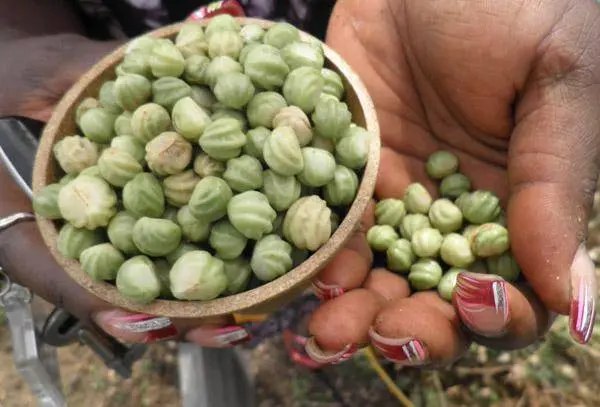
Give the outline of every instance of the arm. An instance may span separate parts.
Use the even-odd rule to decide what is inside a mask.
[[[20,38],[30,36],[37,36],[68,32],[75,33],[83,33],[83,28],[72,7],[64,0],[19,0],[18,2],[8,1],[0,2],[0,43],[10,39]]]
[[[119,41],[93,41],[83,35],[81,26],[74,11],[69,7],[66,1],[54,1],[20,0],[16,5],[11,2],[0,2],[0,55],[7,56],[0,66],[0,116],[11,115],[20,115],[44,121],[49,118],[54,105],[80,75],[105,55],[119,45]]]

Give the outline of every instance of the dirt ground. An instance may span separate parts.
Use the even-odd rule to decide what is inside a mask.
[[[433,371],[410,369],[399,370],[390,365],[385,365],[396,384],[412,402],[414,406],[433,407],[483,406],[500,407],[583,407],[600,406],[600,317],[597,316],[595,333],[590,344],[584,347],[573,342],[569,337],[566,317],[559,318],[548,335],[539,343],[517,352],[496,352],[474,345],[468,355],[451,367]],[[362,353],[344,364],[326,368],[320,376],[289,361],[281,339],[275,338],[262,344],[248,354],[255,382],[258,407],[389,407],[402,405],[388,390]],[[146,355],[135,364],[133,377],[125,381],[106,368],[90,350],[82,346],[75,345],[58,349],[64,390],[70,407],[180,407],[176,360],[177,346],[174,342],[152,345]],[[5,324],[0,327],[0,407],[35,407],[35,400],[16,372],[12,359],[10,336]],[[596,193],[595,216],[590,223],[589,249],[594,259],[600,261],[600,194]]]
[[[561,318],[544,341],[530,348],[517,352],[494,352],[474,346],[469,355],[454,366],[441,371],[421,371],[413,369],[396,370],[388,366],[396,382],[416,406],[500,406],[505,407],[600,406],[600,395],[597,390],[600,382],[600,335],[596,334],[591,346],[581,347],[572,342],[568,336],[565,318]],[[401,405],[388,391],[362,354],[342,365],[327,368],[323,373],[344,403],[337,401],[330,387],[312,372],[295,366],[288,359],[281,340],[277,338],[258,346],[251,354],[259,407],[340,407],[344,406],[389,407]],[[144,407],[176,407],[180,406],[176,360],[176,343],[167,343],[152,346],[146,356],[135,365],[133,378],[124,380],[106,369],[87,348],[75,345],[59,350],[64,390],[70,406],[101,407],[137,406]],[[0,405],[4,407],[27,407],[36,405],[32,396],[17,374],[12,363],[10,341],[6,329],[1,329],[0,336]]]

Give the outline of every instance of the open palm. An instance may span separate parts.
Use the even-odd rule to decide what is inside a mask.
[[[461,274],[452,306],[432,293],[420,293],[409,297],[409,286],[402,277],[382,269],[368,274],[372,260],[363,232],[357,234],[346,249],[323,271],[314,287],[329,300],[314,315],[309,326],[313,336],[306,350],[322,364],[345,359],[358,347],[371,341],[388,359],[414,365],[446,363],[461,355],[471,340],[498,348],[524,347],[546,333],[555,313],[570,314],[572,337],[583,343],[589,340],[597,291],[593,265],[582,245],[587,228],[587,217],[598,172],[600,86],[599,10],[594,2],[554,1],[530,2],[441,1],[420,2],[384,0],[365,1],[339,1],[330,24],[328,42],[359,74],[374,100],[380,122],[382,142],[381,166],[376,188],[376,198],[401,198],[408,183],[423,182],[433,194],[436,189],[425,173],[424,162],[433,151],[447,149],[458,155],[462,171],[472,180],[474,188],[494,191],[501,199],[507,211],[512,250],[529,284],[519,288],[489,275]],[[372,210],[366,214],[364,228],[373,223]]]

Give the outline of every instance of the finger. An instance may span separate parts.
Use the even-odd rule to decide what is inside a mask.
[[[368,329],[383,304],[382,297],[378,294],[362,288],[358,288],[323,304],[311,317],[308,328],[311,336],[306,345],[305,350],[309,357],[319,364],[332,364],[341,362],[353,356],[361,345],[365,345],[368,341]]]
[[[600,44],[596,40],[600,32],[600,26],[581,16],[584,11],[598,18],[600,11],[591,3],[588,7],[578,7],[576,13],[568,13],[553,29],[552,34],[536,59],[536,70],[522,91],[523,96],[516,109],[516,126],[512,137],[508,169],[511,194],[508,209],[508,220],[512,250],[528,281],[546,306],[557,313],[569,314],[571,334],[577,342],[584,343],[590,339],[593,327],[597,289],[594,266],[584,246],[588,218],[598,173],[599,134],[600,118],[597,113],[600,108],[596,83],[600,73],[600,64],[596,57],[600,52]]]
[[[380,295],[384,301],[391,301],[398,298],[405,298],[409,296],[411,291],[408,281],[404,278],[383,268],[378,268],[371,271],[362,288],[364,288]]]
[[[92,318],[96,325],[110,335],[126,343],[147,343],[170,340],[184,337],[187,340],[204,347],[230,347],[247,341],[251,339],[249,332],[242,327],[234,324],[231,318],[214,318],[210,320],[177,319],[147,314],[131,312],[120,309],[101,310],[93,314]]]
[[[347,244],[325,268],[321,271],[319,275],[312,283],[313,289],[316,295],[323,300],[328,300],[342,295],[348,291],[361,286],[369,271],[373,260],[373,255],[366,239],[366,233],[373,224],[374,220],[374,203],[370,202],[365,211],[360,223],[358,231],[352,236]]]
[[[415,158],[410,156],[400,155],[392,149],[384,148],[381,151],[380,168],[378,174],[376,189],[376,194],[379,199],[392,198],[402,198],[408,185],[418,180],[425,186],[433,197],[436,197],[438,193],[435,185],[431,179],[427,176],[424,164],[425,159]]]
[[[516,349],[525,347],[537,341],[546,331],[550,325],[551,316],[535,294],[530,290],[520,290],[498,276],[463,272],[458,275],[456,288],[453,294],[453,301],[462,322],[471,333],[475,341],[481,344],[498,349]]]
[[[467,351],[469,343],[459,328],[456,315],[451,304],[444,301],[434,292],[424,292],[408,298],[394,300],[386,305],[379,313],[369,331],[370,340],[375,349],[385,358],[402,366],[436,366],[448,364],[457,359]]]

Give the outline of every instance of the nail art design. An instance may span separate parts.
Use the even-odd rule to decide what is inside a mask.
[[[308,341],[308,338],[294,333],[290,329],[283,331],[283,339],[290,358],[293,362],[302,366],[314,369],[320,368],[321,364],[317,363],[308,356],[305,347]]]
[[[327,301],[343,295],[346,292],[343,288],[336,285],[328,285],[317,279],[312,282],[312,286],[316,296],[323,301]]]
[[[147,314],[125,314],[118,312],[114,315],[110,315],[104,320],[117,329],[134,333],[147,333],[142,341],[146,343],[173,338],[177,336],[177,330],[169,318],[156,316]]]
[[[358,347],[354,344],[347,345],[341,350],[335,353],[327,352],[321,349],[317,343],[314,337],[310,337],[305,346],[306,353],[312,360],[321,365],[330,365],[342,363],[352,358],[358,352]]]
[[[487,337],[492,337],[499,336],[503,334],[510,319],[509,304],[505,281],[497,276],[477,274],[473,273],[463,272],[458,275],[457,279],[457,283],[454,294],[454,300],[459,312],[462,322],[470,329],[475,332]]]
[[[569,317],[570,333],[574,340],[581,344],[585,344],[590,340],[594,326],[596,308],[597,284],[595,273],[595,267],[593,262],[589,256],[585,247],[580,247],[577,252],[571,267],[571,300]]]
[[[251,340],[251,336],[247,330],[241,327],[237,326],[229,326],[227,327],[221,328],[214,330],[213,338],[216,343],[222,346],[235,346],[247,342]]]
[[[387,338],[380,335],[371,326],[369,333],[372,345],[388,360],[403,366],[418,366],[427,364],[429,361],[428,351],[423,342],[413,338]]]

